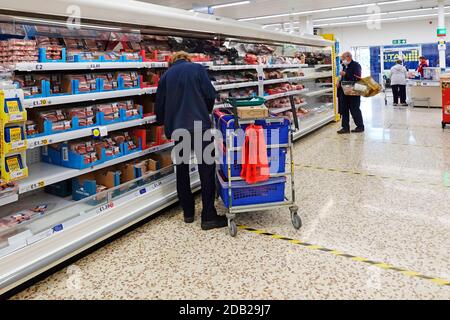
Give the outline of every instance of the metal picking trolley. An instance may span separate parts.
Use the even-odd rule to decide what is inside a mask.
[[[235,221],[237,214],[256,211],[263,211],[284,208],[289,208],[293,225],[297,229],[301,229],[302,221],[298,213],[298,207],[295,202],[294,162],[293,153],[293,132],[290,121],[284,117],[270,117],[259,119],[248,119],[242,120],[238,118],[238,107],[258,106],[265,103],[264,98],[241,98],[239,99],[231,99],[227,101],[231,108],[227,108],[228,114],[217,110],[214,121],[216,128],[222,132],[225,144],[220,143],[223,151],[221,160],[216,173],[218,195],[222,200],[227,210],[226,216],[228,220],[229,233],[234,238],[237,234],[237,225]],[[265,130],[265,134],[270,171],[270,179],[265,182],[254,184],[247,184],[240,176],[242,168],[239,161],[242,157],[242,147],[236,129],[242,129],[241,135],[249,124],[261,125]],[[289,179],[290,180],[291,194],[286,198],[286,188]],[[286,159],[289,153],[290,165],[288,171],[286,167]]]

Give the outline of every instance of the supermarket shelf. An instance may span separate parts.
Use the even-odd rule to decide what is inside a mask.
[[[105,162],[96,166],[80,170],[55,165],[42,162],[34,164],[29,167],[29,177],[19,182],[19,194],[23,194],[27,192],[41,188],[47,185],[53,184],[62,181],[85,174],[86,173],[94,171],[117,164],[138,158],[149,154],[155,152],[167,149],[173,146],[172,142],[157,146],[128,155]]]
[[[289,107],[277,108],[270,108],[269,111],[273,114],[278,114],[283,112],[290,111],[292,109],[289,105]],[[299,108],[307,105],[306,101],[305,103],[300,104],[296,105],[297,110]]]
[[[322,65],[315,65],[314,67],[315,69],[324,68],[332,68],[332,64],[324,64]]]
[[[303,79],[304,80],[316,79],[328,77],[332,77],[332,73],[331,71],[327,71],[325,72],[316,72],[309,75],[304,76]]]
[[[300,129],[294,133],[294,140],[297,140],[306,135],[314,131],[331,122],[335,121],[336,117],[333,109],[328,112],[322,112],[315,115],[310,118],[304,119],[299,119]]]
[[[221,85],[216,85],[214,86],[217,91],[227,90],[240,88],[247,87],[254,87],[259,85],[259,83],[258,81],[255,81],[251,82],[246,82],[229,84]]]
[[[248,70],[250,69],[255,70],[260,66],[256,65],[215,65],[209,67],[209,70],[214,71],[221,71],[240,70]]]
[[[1,206],[18,201],[18,193],[3,197],[0,198],[0,206]]]
[[[168,62],[65,62],[57,62],[53,63],[19,63],[14,66],[14,71],[30,72],[35,71],[53,71],[76,70],[93,70],[116,69],[130,69],[153,68],[168,68]]]
[[[264,97],[265,100],[272,100],[290,96],[299,95],[304,94],[310,90],[308,89],[305,89],[301,90],[296,90],[282,93],[278,94],[271,95],[265,96]]]
[[[269,69],[282,68],[284,69],[295,68],[309,67],[308,66],[307,64],[270,64],[268,65],[263,65],[261,66],[265,69]]]
[[[28,233],[33,242],[26,238],[27,234],[19,241],[10,246],[10,252],[2,256],[0,266],[0,295],[4,293],[49,269],[56,264],[66,260],[109,238],[164,209],[178,201],[174,174],[173,174],[128,193],[126,197],[134,200],[132,201],[114,200],[106,205],[84,212],[84,208],[80,208],[78,216],[59,225],[64,230],[57,232],[52,227],[35,234]],[[198,172],[191,172],[191,187],[194,192],[199,190],[200,184]]]
[[[335,90],[332,88],[328,88],[326,89],[316,90],[305,94],[306,97],[313,97],[329,93],[331,93]]]
[[[24,106],[27,108],[40,107],[42,106],[57,105],[80,102],[93,101],[104,99],[127,97],[146,94],[155,94],[158,88],[154,87],[150,87],[148,88],[142,88],[122,90],[88,93],[72,95],[67,95],[47,97],[40,98],[26,99],[24,101]]]
[[[28,144],[28,149],[32,149],[43,146],[51,144],[75,139],[85,137],[92,136],[92,131],[95,129],[99,129],[103,136],[106,136],[108,132],[134,127],[146,124],[154,123],[156,120],[156,116],[150,116],[145,118],[129,121],[125,121],[107,125],[103,126],[97,126],[80,129],[79,130],[67,131],[55,134],[33,138],[27,140]]]

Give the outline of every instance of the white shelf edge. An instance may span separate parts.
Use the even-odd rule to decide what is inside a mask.
[[[94,129],[99,128],[106,128],[107,132],[115,131],[127,128],[135,127],[140,125],[154,123],[156,120],[156,116],[150,116],[145,118],[128,121],[125,121],[107,125],[101,125],[70,131],[63,132],[50,135],[33,138],[27,140],[28,149],[32,149],[43,146],[55,143],[72,140],[74,139],[91,136]]]
[[[305,94],[306,97],[312,97],[327,93],[331,93],[335,90],[332,88],[326,88],[328,89],[324,89],[313,91],[310,92]]]
[[[258,65],[214,65],[209,67],[209,70],[214,71],[225,71],[244,70],[249,70],[253,69],[255,70],[260,66]]]
[[[300,95],[304,94],[310,90],[306,88],[301,90],[296,90],[282,93],[273,95],[265,96],[264,99],[268,100],[272,100],[295,95]]]
[[[42,186],[49,185],[72,178],[94,171],[131,160],[153,153],[159,151],[165,150],[173,146],[173,142],[172,142],[157,146],[111,160],[95,166],[79,170],[41,162],[36,165],[47,167],[58,173],[53,175],[47,175],[44,169],[33,173],[33,164],[29,168],[30,175],[26,179],[19,181],[19,194],[23,194],[27,192],[41,188]]]
[[[56,96],[37,98],[28,99],[24,99],[24,108],[30,108],[57,105],[80,102],[95,101],[105,99],[128,97],[132,96],[148,94],[155,94],[158,88],[154,87],[150,87],[148,88],[140,88],[124,90],[119,90],[100,92],[87,93],[81,94]]]
[[[306,68],[309,66],[306,64],[273,64],[271,65],[263,65],[261,66],[265,69],[284,69],[301,68]]]
[[[269,112],[271,112],[273,114],[278,114],[286,111],[290,111],[291,109],[291,107],[286,107],[282,108],[274,108],[270,109],[269,107]],[[299,104],[295,106],[296,108],[297,109],[304,106],[308,105],[309,104],[305,102],[300,104]]]
[[[65,228],[60,232],[54,232],[50,229],[48,235],[44,235],[40,240],[27,245],[17,246],[1,257],[0,272],[0,295],[16,286],[27,281],[37,274],[49,269],[54,261],[63,261],[83,251],[105,239],[151,216],[178,201],[174,175],[170,175],[165,179],[165,183],[155,187],[142,186],[134,191],[135,197],[133,202],[120,203],[114,208],[94,214],[84,219],[80,219],[77,224]],[[194,192],[200,189],[200,183],[197,171],[191,173],[191,187]],[[144,193],[139,192],[144,188],[152,189]]]
[[[241,88],[246,87],[255,87],[259,85],[259,83],[258,81],[254,81],[252,82],[246,82],[230,84],[220,85],[216,85],[214,86],[217,91],[221,91],[225,90]]]
[[[117,69],[131,69],[154,68],[164,68],[168,67],[168,62],[53,62],[45,62],[41,63],[37,62],[35,63],[17,63],[14,67],[14,71],[30,72],[35,71],[52,71],[75,70],[94,70]]]
[[[300,130],[294,133],[294,140],[297,140],[306,135],[318,129],[331,122],[335,121],[335,115],[334,111],[330,111],[329,114],[325,115],[320,119],[304,127],[302,127],[302,120],[300,119],[299,118]]]
[[[8,196],[2,197],[0,199],[0,206],[1,206],[18,201],[18,194],[16,193],[13,194]]]
[[[332,64],[325,64],[321,65],[315,65],[314,68],[317,69],[324,68],[328,68],[332,67]]]

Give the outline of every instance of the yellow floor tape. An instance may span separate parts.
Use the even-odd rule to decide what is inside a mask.
[[[363,263],[380,268],[385,270],[389,270],[404,274],[405,275],[431,281],[432,282],[441,286],[450,286],[450,281],[440,278],[428,276],[422,274],[418,272],[396,267],[389,264],[375,261],[365,258],[356,256],[332,249],[329,249],[321,246],[308,243],[298,240],[275,234],[269,232],[248,227],[242,225],[238,225],[238,228],[258,235],[262,235],[273,239],[285,241],[295,245],[298,245],[312,250],[330,253],[334,255],[346,258],[354,261]]]
[[[359,171],[349,170],[334,168],[326,168],[319,166],[306,165],[302,165],[296,164],[295,166],[299,168],[309,169],[322,171],[335,172],[347,174],[364,176],[400,182],[411,184],[418,184],[436,187],[437,186],[439,187],[450,188],[450,179],[444,179],[443,183],[437,183],[411,179],[407,178],[400,178],[381,175],[378,175],[371,173]]]

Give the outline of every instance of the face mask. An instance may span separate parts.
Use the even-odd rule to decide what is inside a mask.
[[[342,63],[344,64],[342,65],[348,66],[350,62],[346,60],[345,59]]]

